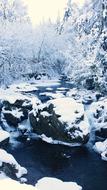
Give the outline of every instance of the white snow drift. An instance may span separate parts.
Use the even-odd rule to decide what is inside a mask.
[[[9,189],[14,190],[51,190],[49,189],[54,190],[61,190],[59,189],[64,190],[82,190],[82,187],[73,182],[63,182],[60,180],[52,178],[44,178],[38,181],[38,183],[34,186],[25,184],[21,184],[18,182],[6,177],[4,173],[1,173],[0,176],[0,189],[4,189],[5,190]]]

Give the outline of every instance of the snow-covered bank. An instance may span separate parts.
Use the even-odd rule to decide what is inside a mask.
[[[21,184],[18,182],[7,177],[4,173],[0,173],[0,189],[7,190],[7,189],[11,190],[9,189],[14,190],[38,190],[36,188],[30,185],[22,184]]]
[[[60,180],[53,178],[44,178],[38,181],[38,183],[34,186],[25,184],[21,184],[18,182],[7,177],[4,173],[0,173],[0,189],[7,190],[7,189],[16,190],[48,190],[52,189],[53,190],[57,189],[66,190],[82,190],[82,187],[73,182],[63,182]]]

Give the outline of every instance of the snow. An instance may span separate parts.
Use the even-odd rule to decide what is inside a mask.
[[[96,142],[93,148],[94,148],[95,151],[101,155],[102,160],[107,161],[107,138],[105,141],[101,142]]]
[[[90,119],[92,122],[95,129],[98,130],[102,128],[107,128],[107,120],[106,122],[107,114],[107,99],[102,99],[104,100],[101,100],[97,102],[92,103],[91,107],[90,105],[90,111],[89,109],[90,115]]]
[[[0,130],[0,142],[1,142],[9,138],[10,136],[11,135],[7,132],[1,129]]]
[[[83,115],[84,113],[84,109],[82,104],[76,102],[74,99],[70,98],[58,98],[60,99],[56,99],[49,102],[52,103],[54,105],[54,109],[55,113],[61,116],[60,119],[63,122],[75,122],[76,116],[79,117]]]
[[[52,115],[50,114],[46,111],[44,111],[40,114],[44,117],[50,117]]]
[[[102,160],[107,161],[107,150],[103,152],[102,151],[101,156]]]
[[[78,184],[77,186],[77,183],[71,182],[64,182],[58,179],[54,178],[46,178],[48,177],[44,178],[38,181],[37,185],[36,183],[36,188],[39,190],[51,190],[49,189],[54,190],[82,190],[82,186],[81,188]]]
[[[21,184],[18,182],[7,177],[3,179],[2,179],[0,174],[0,180],[1,178],[0,182],[0,188],[6,190],[8,189],[11,190],[9,189],[14,190],[38,190],[36,188],[30,185],[22,184]]]
[[[51,190],[49,189],[56,190],[54,189],[59,190],[59,189],[64,190],[82,190],[82,187],[78,185],[76,184],[78,183],[72,182],[64,182],[58,179],[54,178],[50,178],[46,177],[39,180],[35,186],[25,184],[21,184],[18,182],[9,178],[2,172],[1,174],[0,172],[0,188],[4,190],[10,189],[13,190]]]
[[[15,169],[18,170],[16,174],[17,178],[19,178],[25,174],[27,174],[27,170],[23,167],[20,166],[12,155],[6,152],[5,150],[1,149],[0,150],[0,164],[2,167],[2,163],[7,163],[11,165],[15,166]]]
[[[21,131],[26,130],[27,132],[31,131],[31,127],[30,123],[29,118],[26,120],[25,120],[22,122],[18,124],[18,129],[23,130]]]
[[[68,132],[69,134],[69,130],[73,127],[75,127],[75,135],[71,137],[73,138],[77,138],[75,137],[82,136],[80,137],[84,138],[84,135],[88,135],[89,133],[89,124],[88,119],[85,113],[83,104],[77,102],[73,99],[71,98],[66,97],[62,98],[59,98],[51,100],[50,99],[47,103],[41,104],[40,105],[36,107],[36,109],[32,111],[35,117],[36,117],[38,110],[41,110],[41,113],[44,117],[49,116],[51,115],[43,111],[42,110],[46,107],[48,107],[51,103],[54,107],[55,114],[59,116],[58,119],[59,119],[61,123],[66,124],[66,129]],[[42,139],[46,141],[50,141],[52,142],[57,144],[61,144],[61,142],[57,141],[53,142],[54,141],[46,138],[48,137]],[[80,131],[79,133],[78,129],[79,127]],[[78,122],[76,124],[76,121],[80,121]]]
[[[45,89],[49,91],[53,90],[53,89],[48,87],[48,88]]]
[[[25,95],[20,94],[22,93],[17,93],[13,91],[10,89],[5,89],[5,90],[1,88],[0,91],[0,99],[2,100],[6,100],[10,102],[12,104],[14,104],[16,100],[26,100],[26,99],[30,100],[30,97],[29,97]]]
[[[12,90],[16,92],[27,92],[36,91],[39,89],[34,85],[36,84],[31,84],[27,82],[25,83],[13,84],[9,86],[10,90]]]
[[[41,139],[45,142],[52,144],[58,145],[62,145],[72,147],[77,147],[81,146],[81,143],[68,143],[61,141],[52,139],[51,137],[47,137],[47,136],[43,134],[41,136],[37,136],[33,137],[36,139],[37,137]]]
[[[94,150],[100,154],[106,150],[107,148],[107,140],[103,141],[105,142],[96,142],[93,148],[94,148]]]
[[[60,87],[58,88],[57,89],[57,90],[62,91],[64,91],[68,89],[69,88]]]
[[[60,115],[59,120],[64,123],[67,123],[68,125],[68,131],[70,127],[71,128],[74,123],[75,125],[76,119],[80,119],[81,120],[80,118],[83,116],[84,116],[84,120],[83,120],[78,124],[80,125],[76,124],[78,129],[78,127],[79,125],[79,127],[83,132],[84,135],[87,135],[89,132],[89,126],[87,117],[84,111],[84,106],[80,103],[76,102],[74,99],[66,97],[67,98],[63,98],[51,100],[48,102],[51,103],[54,105],[54,110],[57,115]],[[77,135],[78,137],[78,134]]]
[[[23,112],[19,110],[21,109],[16,108],[17,109],[12,109],[12,111],[7,110],[3,110],[3,113],[9,113],[13,115],[15,117],[20,119],[23,115]]]
[[[67,93],[68,98],[69,97],[76,96],[78,92],[79,91],[75,88],[72,88],[74,89],[70,89]]]
[[[29,105],[30,103],[30,101],[33,107],[33,109],[36,105],[41,103],[41,101],[35,96],[37,95],[28,95],[30,94],[24,95],[20,92],[14,92],[16,91],[12,90],[12,87],[7,89],[0,88],[0,100],[3,100],[1,101],[5,100],[9,102],[10,104],[14,104],[16,101],[17,100],[21,100],[25,101],[23,104],[23,106]],[[13,114],[19,114],[14,112],[17,112],[18,110],[16,111],[14,110]],[[27,101],[29,102],[26,102]]]

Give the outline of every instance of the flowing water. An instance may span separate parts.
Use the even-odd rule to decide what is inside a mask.
[[[102,161],[100,157],[97,153],[95,153],[92,147],[93,147],[94,141],[94,132],[91,132],[91,135],[90,140],[88,144],[82,147],[80,147],[72,148],[60,145],[51,145],[40,140],[35,141],[33,140],[29,142],[21,142],[15,146],[9,145],[8,149],[7,147],[8,152],[12,153],[13,155],[19,163],[23,166],[27,168],[28,172],[27,178],[29,183],[34,185],[37,181],[39,179],[43,177],[56,177],[63,180],[64,181],[74,181],[76,182],[83,187],[83,190],[106,190],[107,188],[107,162]],[[44,87],[39,87],[37,92],[32,92],[38,95],[42,92],[46,92],[48,90]],[[60,87],[66,87],[66,89],[63,93],[69,89],[73,86],[69,84],[64,84],[62,83]],[[43,102],[47,101],[50,97],[43,96],[39,96]],[[53,86],[55,87],[51,87],[51,92],[55,92],[59,86]]]

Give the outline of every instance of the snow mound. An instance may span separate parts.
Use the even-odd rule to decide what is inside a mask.
[[[5,178],[1,180],[0,181],[0,188],[5,190],[9,189],[10,190],[38,190],[36,188],[30,185],[22,184],[21,184],[18,182],[9,178]]]
[[[71,182],[64,182],[58,179],[54,178],[46,178],[48,177],[44,178],[38,181],[37,185],[36,183],[36,188],[39,190],[51,190],[49,189],[54,190],[82,190],[82,186],[81,188],[78,184],[77,186],[77,183]]]
[[[21,184],[18,182],[7,177],[6,177],[4,173],[0,173],[0,188],[5,190],[9,189],[14,190],[51,190],[49,189],[54,190],[61,190],[59,189],[64,190],[82,190],[82,187],[73,182],[64,182],[58,179],[52,178],[47,178],[47,177],[40,180],[38,182],[35,186],[25,184]]]
[[[70,122],[68,121],[74,122],[75,120],[76,114],[77,114],[79,118],[79,116],[84,114],[84,109],[82,104],[78,103],[75,103],[77,102],[73,99],[69,98],[60,98],[56,99],[49,102],[52,103],[54,106],[55,113],[61,116],[60,119],[61,121],[66,122]],[[78,113],[75,112],[77,111]]]

